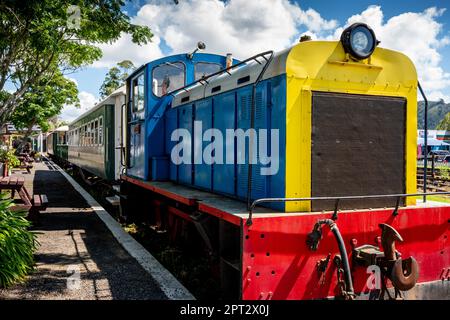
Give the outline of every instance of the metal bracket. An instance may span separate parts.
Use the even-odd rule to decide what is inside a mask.
[[[191,215],[192,221],[199,234],[203,240],[211,256],[215,252],[209,235],[204,224],[210,217],[204,214],[199,212],[195,212],[195,213]]]
[[[398,210],[400,202],[400,197],[397,197],[396,204],[395,208],[392,214],[394,217],[398,215]]]
[[[338,219],[338,208],[340,199],[336,199],[335,203],[334,212],[331,218],[334,222],[335,221]]]
[[[321,225],[318,223],[316,223],[312,232],[307,235],[307,238],[306,243],[310,250],[312,251],[316,251],[318,247],[319,243],[322,238],[322,232]]]

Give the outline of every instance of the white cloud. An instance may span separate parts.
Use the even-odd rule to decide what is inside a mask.
[[[329,21],[322,18],[319,13],[311,9],[304,11],[297,5],[287,0],[273,0],[263,3],[258,0],[231,0],[225,3],[218,0],[193,0],[180,2],[176,7],[169,2],[162,3],[153,1],[140,9],[134,21],[141,24],[150,26],[153,32],[165,40],[166,44],[176,53],[191,51],[199,39],[207,43],[207,51],[225,54],[230,52],[239,58],[244,58],[262,51],[271,49],[280,50],[290,45],[299,35],[299,28],[308,28],[316,32],[333,28],[338,24],[335,20]]]
[[[66,76],[65,75],[66,79],[67,79],[73,82],[78,86],[78,81],[76,79]]]
[[[140,46],[132,42],[131,36],[127,34],[123,34],[117,41],[112,44],[99,44],[98,47],[102,50],[103,54],[101,59],[93,63],[92,67],[101,68],[105,67],[109,68],[124,60],[131,60],[135,65],[137,67],[143,64],[161,57],[162,55],[159,45],[160,43],[160,39],[157,35],[152,38],[152,42]]]
[[[310,8],[305,11],[300,11],[299,17],[301,22],[307,27],[309,31],[315,33],[319,33],[325,30],[332,30],[336,28],[338,24],[336,20],[326,20],[322,18],[318,12]]]
[[[450,87],[450,74],[444,71],[440,64],[442,57],[438,50],[444,46],[449,44],[449,38],[445,36],[441,36],[443,29],[443,25],[436,20],[441,17],[445,10],[433,7],[418,13],[412,12],[408,12],[395,16],[384,22],[384,16],[380,6],[370,6],[360,14],[352,16],[347,20],[346,26],[337,29],[334,34],[334,38],[338,38],[345,27],[356,22],[365,22],[373,28],[377,37],[381,42],[380,46],[402,52],[409,56],[415,64],[421,84],[430,100],[437,100],[441,98],[448,101],[450,100],[448,94]]]
[[[147,4],[141,7],[131,22],[149,26],[154,34],[153,42],[144,46],[139,46],[132,43],[130,36],[124,35],[116,43],[100,45],[105,55],[94,67],[109,67],[124,59],[132,60],[136,66],[163,56],[162,39],[169,50],[168,55],[192,51],[199,39],[207,44],[207,51],[221,54],[230,53],[241,59],[265,50],[281,50],[297,42],[301,35],[307,33],[314,39],[339,39],[342,29],[354,22],[365,22],[373,28],[383,47],[401,51],[408,55],[416,65],[421,82],[430,99],[442,98],[450,100],[450,74],[441,67],[441,55],[439,50],[450,43],[450,38],[442,35],[444,26],[438,20],[446,10],[433,7],[421,12],[408,12],[392,17],[386,21],[381,6],[370,6],[359,14],[349,17],[344,26],[339,27],[337,20],[326,20],[316,11],[310,8],[305,10],[291,0],[272,0],[263,2],[259,0],[230,0],[225,2],[217,0],[185,0],[176,5],[171,1],[149,0]]]
[[[273,0],[263,3],[259,0],[231,0],[227,2],[216,0],[192,0],[180,1],[178,5],[174,5],[172,1],[151,1],[147,4],[141,7],[136,16],[131,19],[133,23],[149,26],[154,34],[153,43],[143,46],[138,46],[132,43],[130,36],[124,35],[116,43],[100,45],[104,55],[102,59],[92,66],[97,67],[109,67],[121,60],[128,59],[138,65],[163,56],[160,44],[162,38],[170,49],[171,53],[182,53],[192,51],[199,40],[204,41],[207,45],[207,52],[213,52],[223,54],[231,52],[238,58],[244,58],[262,51],[271,49],[276,50],[284,49],[297,40],[300,35],[299,29],[308,29],[316,34],[333,29],[337,26],[337,20],[325,20],[314,9],[302,10],[298,5],[286,0]]]
[[[99,99],[92,94],[84,91],[81,91],[78,96],[80,101],[80,108],[73,105],[66,105],[63,109],[59,117],[61,120],[70,122],[75,119],[83,113],[90,109],[94,107],[99,100]]]

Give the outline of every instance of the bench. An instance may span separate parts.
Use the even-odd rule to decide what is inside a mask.
[[[39,211],[46,209],[48,204],[48,197],[44,194],[36,194],[31,197],[28,191],[24,185],[25,181],[23,177],[18,177],[11,176],[0,178],[0,190],[7,190],[11,191],[11,199],[14,199],[15,193],[17,191],[21,199],[22,203],[16,205],[10,208],[14,211],[28,211],[27,219],[32,220],[38,217]]]
[[[37,211],[44,210],[47,208],[48,203],[48,199],[46,195],[44,194],[37,194],[33,195],[33,206]]]
[[[32,161],[33,163],[33,159],[28,156],[28,154],[24,154],[23,153],[19,154],[18,158],[20,162],[20,165],[17,167],[21,169],[26,169],[28,173],[31,173],[31,169],[33,168]]]
[[[29,210],[27,218],[29,220],[34,221],[38,220],[40,212],[41,211],[46,210],[46,209],[48,205],[48,199],[46,195],[44,194],[34,194],[32,199],[30,199],[32,204],[31,208]]]

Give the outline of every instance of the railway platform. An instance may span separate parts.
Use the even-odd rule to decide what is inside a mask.
[[[25,178],[25,186],[31,194],[45,194],[48,198],[48,208],[41,212],[39,222],[32,228],[38,234],[39,248],[35,255],[36,265],[35,271],[29,275],[26,281],[7,289],[0,289],[0,299],[78,299],[82,300],[139,299],[165,300],[170,299],[193,299],[189,292],[139,244],[121,229],[119,224],[75,182],[70,177],[51,161],[37,162],[30,174],[25,171],[13,172],[13,175]]]

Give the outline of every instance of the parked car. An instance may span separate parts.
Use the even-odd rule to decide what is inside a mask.
[[[450,155],[445,155],[447,156],[441,157],[443,158],[439,160],[439,162],[446,163],[450,163]]]
[[[445,157],[450,155],[450,151],[444,150],[433,150],[428,153],[428,159],[431,160],[433,156],[437,162],[442,162]]]
[[[443,156],[450,155],[450,151],[446,150],[433,150],[429,152],[428,156],[436,155],[439,156]]]

